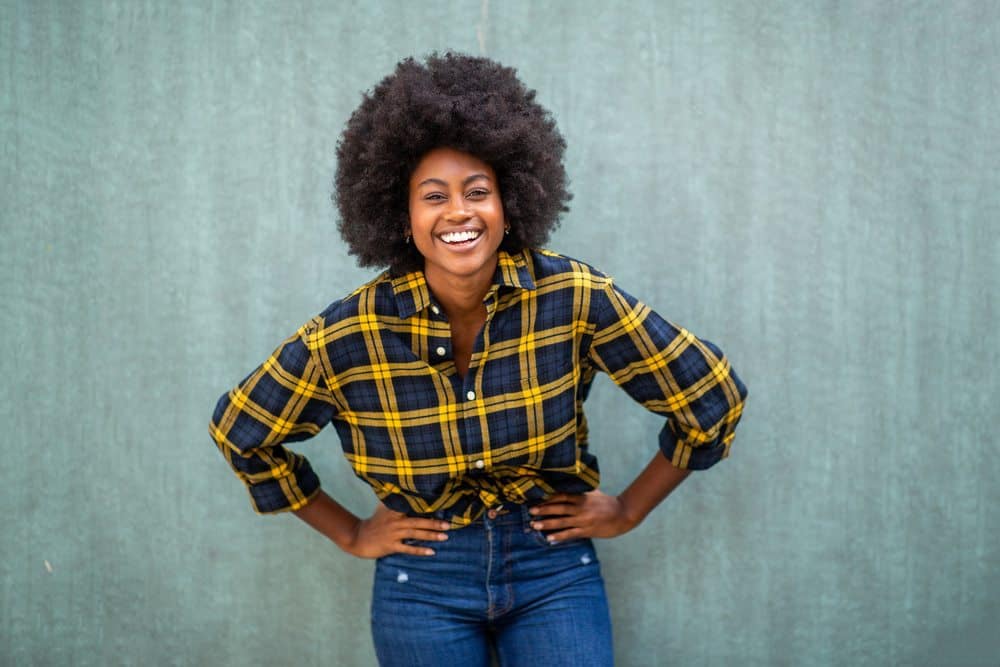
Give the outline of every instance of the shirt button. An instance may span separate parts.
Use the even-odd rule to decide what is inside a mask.
[[[435,305],[431,305],[431,310],[435,315],[439,315],[440,313],[440,309]]]
[[[439,356],[443,356],[446,354],[446,350],[444,347],[440,346],[436,348],[436,352]]]
[[[485,462],[481,459],[475,461],[474,466],[478,469],[483,469],[485,466]]]
[[[475,392],[470,390],[466,395],[468,400],[473,400],[477,397],[476,396]]]

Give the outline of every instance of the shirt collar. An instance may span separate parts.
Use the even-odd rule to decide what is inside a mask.
[[[391,284],[397,306],[398,317],[405,319],[431,305],[431,295],[422,269],[392,278]],[[493,283],[502,288],[534,290],[535,285],[529,269],[528,250],[526,249],[521,252],[513,254],[503,250],[498,250],[498,261]]]

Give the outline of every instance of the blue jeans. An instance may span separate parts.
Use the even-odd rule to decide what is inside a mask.
[[[576,539],[553,545],[547,542],[544,535],[530,527],[526,507],[511,504],[509,512],[492,518],[485,516],[470,526],[450,531],[447,541],[426,543],[436,551],[435,556],[389,555],[376,560],[370,622],[379,663],[384,667],[489,667],[492,646],[502,667],[544,665],[548,667],[606,667],[613,664],[610,617],[600,566],[590,539]]]

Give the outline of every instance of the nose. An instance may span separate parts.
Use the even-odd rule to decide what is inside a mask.
[[[471,217],[471,213],[468,209],[464,198],[452,199],[453,202],[445,214],[445,219],[450,222],[463,222]]]

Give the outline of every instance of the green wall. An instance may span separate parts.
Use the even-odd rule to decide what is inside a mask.
[[[489,55],[515,67],[557,118],[569,144],[567,164],[576,198],[549,247],[594,263],[667,317],[720,344],[750,388],[750,401],[729,460],[692,478],[635,532],[598,545],[611,595],[620,665],[996,665],[1000,587],[1000,494],[997,312],[1000,278],[1000,5],[994,2],[390,2],[0,2],[0,593],[0,665],[373,665],[367,626],[371,562],[351,559],[292,517],[257,517],[206,433],[214,402],[305,320],[373,274],[356,268],[337,235],[329,195],[337,136],[361,95],[402,57],[447,48]],[[607,491],[619,491],[654,452],[658,422],[603,378],[588,405]],[[330,430],[297,448],[310,457],[328,490],[357,512],[369,512],[374,497],[351,473]]]

